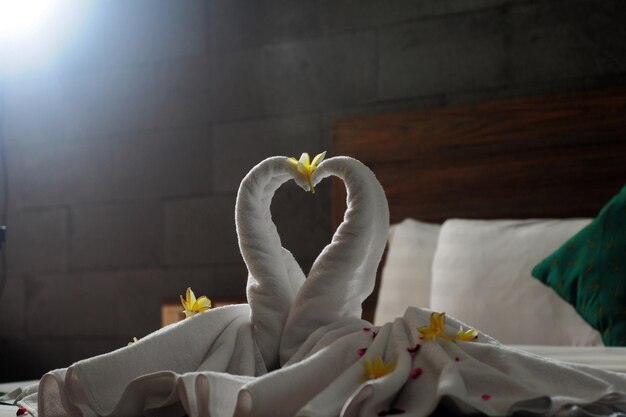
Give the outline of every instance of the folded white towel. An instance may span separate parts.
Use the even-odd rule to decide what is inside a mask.
[[[614,412],[626,412],[626,375],[551,360],[504,346],[481,332],[475,341],[423,340],[419,327],[429,325],[432,311],[409,307],[404,316],[377,328],[359,318],[361,302],[372,289],[375,271],[387,237],[388,215],[384,194],[370,170],[351,158],[332,158],[322,163],[312,177],[312,185],[330,174],[343,178],[348,190],[348,209],[339,230],[317,260],[307,280],[291,255],[282,246],[269,212],[272,195],[282,183],[293,177],[305,190],[310,186],[286,158],[278,157],[261,162],[245,179],[238,194],[236,217],[242,255],[249,269],[248,296],[250,305],[231,306],[205,312],[154,333],[132,345],[44,375],[35,394],[33,388],[12,393],[4,400],[14,400],[42,417],[149,416],[234,417],[366,417],[402,414],[409,416],[428,416],[440,403],[460,412],[505,415],[522,412],[544,415],[608,415]],[[463,324],[448,317],[445,332],[452,336]],[[388,368],[369,380],[368,361]]]
[[[293,301],[305,278],[299,265],[289,251],[283,248],[275,225],[272,220],[270,209],[272,198],[275,192],[282,184],[298,175],[296,168],[284,157],[273,157],[265,160],[253,168],[243,180],[238,191],[235,216],[240,249],[249,272],[247,287],[247,296],[251,309],[251,320],[254,330],[255,338],[268,369],[273,369],[278,366],[279,346],[283,329]]]

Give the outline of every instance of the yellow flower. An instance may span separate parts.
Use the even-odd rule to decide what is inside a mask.
[[[202,296],[196,299],[195,295],[191,288],[187,288],[186,293],[186,300],[181,295],[180,297],[183,308],[183,311],[186,317],[187,318],[199,313],[209,310],[211,307],[211,301],[206,296]]]
[[[135,337],[133,337],[131,341],[131,342],[128,343],[128,347],[129,346],[137,342],[139,340]]]
[[[428,340],[433,340],[440,339],[452,341],[474,341],[479,333],[474,329],[464,330],[462,325],[454,338],[449,336],[445,333],[445,313],[438,313],[432,312],[430,319],[430,325],[419,327],[418,330],[422,335],[421,339]]]
[[[389,363],[385,363],[380,355],[377,355],[371,363],[368,359],[364,359],[365,373],[366,379],[370,380],[379,378],[388,374],[393,371],[396,365],[394,361],[390,361]]]
[[[464,331],[463,327],[461,326],[454,339],[456,341],[473,341],[477,338],[478,334],[477,330],[473,329],[469,329]]]
[[[419,327],[418,330],[422,335],[421,339],[428,340],[434,340],[440,338],[447,340],[452,339],[445,334],[445,313],[438,313],[432,312],[430,318],[430,326],[425,326]]]
[[[303,175],[307,181],[310,187],[312,193],[315,193],[315,190],[312,184],[311,179],[312,174],[316,170],[318,165],[322,162],[327,152],[325,151],[317,155],[316,155],[312,162],[310,162],[309,154],[305,152],[301,156],[299,161],[292,157],[288,159],[297,169],[299,173]]]

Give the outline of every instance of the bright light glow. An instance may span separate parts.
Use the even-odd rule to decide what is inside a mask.
[[[5,40],[14,39],[18,39],[38,31],[55,9],[59,2],[58,0],[0,0],[0,38]]]
[[[11,74],[45,70],[49,66],[60,60],[64,52],[80,35],[81,28],[88,22],[87,18],[92,9],[95,0],[0,0],[0,78],[4,74]]]

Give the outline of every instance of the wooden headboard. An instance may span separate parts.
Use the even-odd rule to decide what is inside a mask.
[[[332,126],[332,155],[349,155],[360,160],[372,169],[386,191],[392,224],[409,217],[425,221],[440,222],[452,217],[490,219],[499,218],[542,218],[593,217],[608,199],[626,185],[626,89],[588,93],[506,100],[467,106],[387,114],[337,121]],[[335,227],[341,222],[345,208],[345,191],[342,184],[335,180],[333,184],[333,220]],[[376,291],[364,306],[364,317],[372,319],[376,296]]]

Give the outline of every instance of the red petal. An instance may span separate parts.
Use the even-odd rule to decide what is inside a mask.
[[[491,395],[487,394],[483,394],[481,397],[484,401],[489,401],[487,400],[491,399]]]
[[[367,332],[371,331],[371,327],[365,327],[364,326],[363,331]]]
[[[359,356],[363,356],[366,353],[367,349],[368,348],[359,348],[358,351],[357,350]]]
[[[407,348],[407,350],[410,354],[414,355],[418,352],[421,347],[421,345],[420,344],[416,344],[415,346],[411,348]]]
[[[27,413],[28,411],[28,409],[24,407],[19,407],[16,413],[16,416],[20,416]]]
[[[421,368],[413,368],[410,372],[410,376],[414,379],[421,375],[423,373],[423,369]]]
[[[455,357],[455,361],[458,362],[460,361],[460,359],[457,355],[457,357]]]

